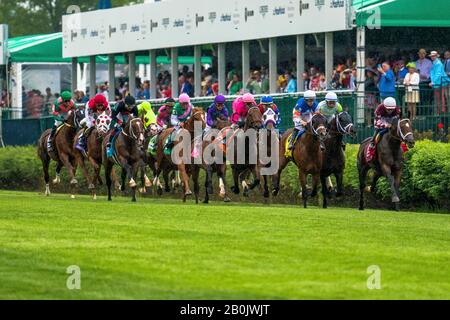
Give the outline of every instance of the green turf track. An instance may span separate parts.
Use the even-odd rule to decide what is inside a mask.
[[[225,205],[218,203],[207,206],[171,200],[141,199],[135,204],[130,203],[128,198],[115,198],[113,203],[106,202],[103,196],[96,203],[84,196],[72,201],[65,195],[53,195],[48,199],[38,193],[0,192],[0,299],[422,299],[427,298],[450,299],[450,215],[412,212],[399,213],[369,210],[362,213],[354,209],[303,209],[291,206],[255,206],[235,204]],[[81,269],[81,290],[67,290],[66,285],[66,267],[77,264]],[[367,290],[367,267],[377,264],[381,269],[381,290]]]

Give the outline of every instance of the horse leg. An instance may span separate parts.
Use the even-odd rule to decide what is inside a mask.
[[[320,174],[313,174],[312,177],[312,188],[311,197],[316,197],[318,192],[318,190],[317,192],[318,186]]]
[[[369,192],[374,193],[376,192],[376,189],[377,183],[382,174],[377,170],[376,170],[374,174],[370,188]]]
[[[248,172],[246,171],[244,171],[240,173],[239,178],[241,184],[243,188],[243,196],[245,197],[249,197],[249,187],[246,181],[246,177]]]
[[[258,166],[255,165],[252,169],[252,174],[254,178],[254,180],[249,189],[249,190],[253,190],[255,188],[260,185],[260,180],[261,180],[260,176],[260,172]]]
[[[360,193],[359,210],[364,210],[364,192],[366,185],[366,179],[369,168],[368,166],[364,166],[360,168],[359,169],[359,179],[360,189]]]
[[[127,174],[127,170],[123,168],[122,167],[121,176],[121,191],[123,192],[125,191],[125,187]]]
[[[137,162],[130,166],[130,168],[129,172],[131,178],[129,183],[131,190],[132,202],[136,202],[136,191],[137,185],[135,181],[138,169],[142,168],[141,167],[139,162]]]
[[[76,161],[79,166],[81,169],[82,173],[86,180],[88,184],[88,189],[91,190],[95,189],[94,183],[95,177],[95,173],[92,179],[90,177],[83,157],[81,154],[76,156]],[[90,162],[92,161],[90,160],[89,160]],[[94,193],[95,195],[95,190]]]
[[[335,175],[337,187],[336,197],[340,197],[343,196],[344,192],[343,183],[343,172],[341,171],[337,171],[339,172],[335,172]]]
[[[213,171],[212,165],[208,165],[206,169],[206,179],[207,182],[206,187],[209,189],[207,190],[209,194],[213,194],[213,185],[212,181]]]
[[[64,153],[63,153],[59,155],[59,156],[65,167],[68,169],[70,177],[70,183],[72,191],[71,198],[74,199],[75,197],[75,195],[73,193],[73,189],[78,183],[77,179],[75,177],[75,169],[70,160],[68,155]]]
[[[112,201],[111,192],[111,187],[112,183],[111,174],[113,170],[113,165],[110,161],[106,161],[105,166],[104,164],[105,170],[105,178],[108,191],[108,201]]]
[[[116,173],[116,171],[113,166],[111,171],[111,175],[112,179],[114,182],[115,187],[118,191],[122,189],[122,187],[120,183],[119,179]],[[100,171],[100,166],[99,169]]]
[[[269,199],[270,195],[269,189],[268,186],[268,176],[264,175],[263,177],[264,181],[264,193],[263,195],[266,201]]]
[[[162,197],[163,189],[159,179],[159,175],[160,175],[162,171],[161,168],[158,167],[156,170],[154,177],[154,185],[156,185],[157,189],[157,194]],[[167,170],[164,170],[163,172],[164,178],[165,180]],[[166,180],[165,183],[168,183]]]
[[[192,172],[192,177],[194,185],[194,190],[195,200],[196,204],[198,204],[199,198],[199,193],[200,189],[199,182],[199,173],[200,169],[198,165],[194,165]]]
[[[59,161],[56,166],[56,171],[55,169],[56,175],[55,179],[51,182],[53,182],[53,184],[59,184],[61,180],[60,177],[61,171],[64,165],[63,163]]]
[[[44,175],[44,179],[46,186],[45,194],[46,196],[50,196],[50,187],[49,180],[50,182],[49,171],[50,157],[47,155],[41,155],[41,159],[43,168]]]
[[[383,165],[382,167],[382,171],[389,183],[391,189],[392,197],[392,203],[396,204],[395,205],[395,210],[397,210],[398,211],[400,199],[399,200],[399,196],[397,192],[397,188],[394,176],[393,175],[390,167],[386,165]]]
[[[178,169],[182,178],[182,180],[184,184],[184,199],[186,199],[186,197],[192,195],[192,191],[190,190],[189,181],[189,177],[186,171],[186,167],[185,164],[180,164],[179,166],[178,164]]]
[[[304,208],[307,208],[307,200],[308,196],[307,183],[307,177],[305,173],[301,170],[299,168],[298,175],[299,173],[299,178],[301,185],[302,191],[302,195]]]
[[[277,196],[279,192],[280,186],[280,182],[281,174],[285,167],[287,166],[288,162],[286,158],[285,157],[280,155],[279,162],[279,168],[276,174],[272,176],[272,194],[273,196]]]
[[[167,169],[163,171],[163,178],[165,186],[163,187],[165,187],[164,191],[168,193],[171,191],[169,180],[169,173],[170,173],[168,169]],[[174,171],[172,171],[173,178],[171,180],[173,181],[172,186],[172,191],[175,191],[175,186]]]
[[[234,186],[231,187],[232,192],[237,195],[240,193],[239,184],[239,175],[236,167],[232,167],[232,174],[233,176]]]
[[[398,200],[398,202],[395,202],[395,210],[398,211],[400,210],[400,184],[402,172],[401,170],[396,170],[394,173],[394,183]]]
[[[325,176],[321,174],[320,176],[321,184],[323,199],[323,207],[324,209],[328,208],[328,202],[327,204],[328,198],[328,189],[326,183],[326,178]]]
[[[227,196],[226,191],[226,184],[225,186],[226,180],[226,164],[221,164],[223,165],[219,165],[218,168],[217,172],[219,180],[219,187],[220,191],[219,196],[222,197],[224,202],[229,202],[232,200]]]

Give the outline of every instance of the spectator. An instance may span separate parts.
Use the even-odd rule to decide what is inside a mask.
[[[189,72],[186,77],[186,81],[183,84],[181,88],[181,93],[185,93],[186,94],[190,96],[188,97],[194,97],[195,94],[194,89],[194,74],[193,72]]]
[[[262,79],[261,73],[259,71],[255,70],[252,74],[251,78],[248,81],[246,87],[252,94],[258,94],[269,93],[269,81],[266,77],[266,79]]]
[[[297,92],[297,82],[296,80],[289,71],[286,71],[284,75],[285,80],[286,78],[287,85],[284,91],[287,93],[293,93]]]
[[[419,91],[420,75],[416,71],[416,67],[415,63],[411,62],[407,65],[409,73],[405,77],[403,83],[405,86],[406,91],[405,102],[407,103],[408,107],[409,116],[410,120],[416,120],[417,106],[420,100]]]
[[[150,83],[148,80],[144,82],[143,87],[143,96],[145,100],[149,100],[150,98]]]
[[[202,82],[202,96],[213,96],[214,94],[212,87],[212,81],[209,79]]]
[[[234,73],[230,82],[227,89],[228,89],[228,93],[231,95],[238,95],[242,93],[243,85],[238,74],[236,73]]]
[[[164,85],[162,86],[162,90],[161,92],[162,98],[172,98],[172,93],[171,86],[169,85]]]
[[[321,74],[317,73],[312,77],[310,84],[311,90],[315,91],[319,91],[320,87],[320,75]],[[311,69],[313,69],[312,67]]]
[[[419,83],[420,91],[420,100],[423,104],[428,105],[432,105],[432,96],[429,89],[430,77],[430,72],[433,64],[430,60],[426,58],[427,53],[425,49],[420,49],[418,53],[419,57],[416,63],[416,68],[420,75],[420,85]]]
[[[444,70],[444,66],[439,58],[439,55],[437,51],[432,51],[430,55],[433,62],[433,66],[430,72],[431,81],[429,85],[434,89],[435,102],[437,110],[437,114],[444,113],[446,112],[446,108],[444,95],[444,91],[450,83],[450,79],[447,75]]]
[[[82,103],[84,104],[88,102],[89,100],[86,96],[84,92],[80,90],[77,90],[75,93],[75,99],[76,103]]]
[[[378,91],[376,81],[376,71],[369,66],[366,70],[365,91],[365,99],[364,104],[367,109],[366,116],[367,126],[372,128],[373,123],[373,119],[374,111],[379,104],[377,99]]]
[[[107,100],[108,101],[109,101],[109,97],[108,88],[106,84],[107,83],[100,85],[100,94],[102,94]]]
[[[380,73],[380,78],[378,86],[379,86],[380,96],[381,100],[384,100],[385,98],[392,97],[396,98],[395,80],[395,76],[388,62],[385,62],[378,68],[378,72]]]
[[[408,74],[408,70],[405,66],[404,60],[399,60],[398,63],[397,80],[399,84],[403,83],[403,79],[404,81],[406,75]]]
[[[311,90],[311,82],[309,74],[307,72],[303,72],[302,76],[303,78],[304,86],[303,91],[306,91]]]
[[[326,91],[328,88],[328,86],[325,75],[323,73],[321,74],[320,75],[319,86],[319,90],[322,91]]]
[[[450,50],[447,50],[445,53],[445,60],[444,69],[447,76],[448,77],[450,78]],[[449,105],[450,103],[450,84],[446,86],[444,94],[445,96],[446,105]]]

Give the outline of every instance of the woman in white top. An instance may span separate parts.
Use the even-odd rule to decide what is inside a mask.
[[[404,83],[406,91],[405,101],[408,105],[409,117],[411,121],[416,119],[416,115],[417,105],[420,101],[419,90],[420,75],[416,71],[416,63],[410,62],[407,66],[409,71],[407,75],[406,75],[404,79]]]

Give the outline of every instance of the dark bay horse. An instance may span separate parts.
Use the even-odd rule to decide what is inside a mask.
[[[359,210],[364,210],[364,193],[366,185],[366,178],[370,169],[375,169],[370,191],[374,193],[376,190],[376,184],[380,177],[385,176],[390,186],[392,194],[392,202],[394,203],[396,212],[400,210],[400,184],[403,167],[403,150],[400,144],[406,143],[409,148],[413,148],[415,143],[411,121],[407,119],[394,118],[393,122],[388,130],[383,136],[376,147],[376,154],[373,160],[368,163],[366,160],[366,155],[367,149],[371,142],[371,138],[366,139],[360,146],[358,154],[357,165],[359,173],[360,193],[360,197]]]
[[[323,208],[327,208],[327,198],[331,192],[327,187],[326,181],[329,176],[334,174],[336,179],[337,187],[336,197],[339,197],[343,195],[343,172],[345,168],[345,154],[342,146],[343,142],[343,138],[345,135],[356,136],[356,131],[353,124],[352,118],[348,112],[344,111],[335,116],[329,123],[329,133],[328,137],[324,142],[325,148],[325,152],[323,152],[323,162],[320,176],[321,180],[323,199]]]
[[[80,126],[80,122],[84,117],[83,110],[78,109],[76,110],[69,110],[67,119],[58,130],[53,140],[53,151],[49,152],[47,148],[47,141],[51,131],[51,129],[46,130],[41,136],[38,142],[38,155],[41,160],[43,166],[44,178],[46,185],[45,195],[50,196],[49,171],[49,165],[51,160],[53,160],[57,163],[56,168],[56,177],[53,181],[54,185],[60,183],[60,173],[62,168],[66,167],[70,176],[70,183],[73,191],[75,186],[78,182],[75,177],[76,171],[76,166],[73,144],[74,138]],[[71,197],[76,198],[72,191]]]
[[[139,118],[130,117],[130,118],[123,129],[112,143],[111,147],[115,150],[113,158],[108,158],[106,154],[107,144],[109,140],[110,132],[104,139],[102,145],[102,153],[103,163],[105,167],[105,172],[106,182],[108,189],[108,201],[112,201],[111,194],[111,185],[112,183],[111,174],[114,164],[120,165],[122,169],[122,191],[125,191],[125,182],[127,175],[130,180],[128,183],[132,191],[132,201],[136,203],[136,189],[137,185],[135,180],[138,171],[141,167],[143,162],[142,155],[143,157],[144,131],[144,126],[142,120]]]
[[[231,165],[233,176],[234,185],[231,189],[236,194],[240,194],[239,183],[240,181],[243,188],[243,195],[247,197],[250,191],[252,190],[260,184],[260,178],[258,160],[258,149],[259,131],[263,125],[263,116],[258,106],[254,106],[249,109],[243,130],[239,129],[233,140],[233,144],[234,151],[232,164]],[[246,177],[251,173],[253,176],[253,183],[249,186],[246,181]],[[250,159],[253,155],[255,159]]]
[[[192,146],[195,138],[202,138],[200,137],[195,137],[195,123],[201,123],[201,128],[204,129],[206,125],[206,118],[205,111],[200,107],[194,107],[190,118],[184,123],[183,127],[176,133],[182,138],[178,141],[174,141],[174,146],[170,155],[164,154],[165,143],[168,137],[174,132],[174,128],[168,128],[161,132],[158,141],[157,153],[156,182],[158,188],[161,188],[159,181],[159,175],[165,170],[169,171],[176,165],[181,177],[184,189],[183,196],[183,202],[185,202],[188,196],[193,195],[189,185],[189,178],[192,174],[194,185],[194,190],[196,197],[196,202],[198,202],[198,196],[200,187],[198,182],[199,176],[199,169],[195,166],[191,166],[192,160],[191,154],[184,154],[189,151],[181,148],[179,154],[174,154],[174,150],[178,150],[178,146],[181,142],[185,146]],[[177,164],[174,163],[172,159],[172,155],[179,160]],[[183,141],[184,137],[190,140],[188,144]],[[189,159],[187,164],[183,159]]]
[[[291,158],[286,157],[286,143],[293,132],[293,129],[288,130],[283,134],[280,146],[279,165],[278,173],[273,180],[274,188],[272,192],[275,197],[279,191],[280,175],[291,159],[298,168],[299,178],[302,189],[302,195],[304,206],[306,209],[308,196],[307,183],[307,176],[312,175],[312,191],[311,196],[314,197],[317,195],[317,190],[322,166],[323,152],[320,147],[320,140],[326,139],[327,133],[327,121],[326,117],[320,114],[315,114],[309,123],[306,131],[295,143]]]

